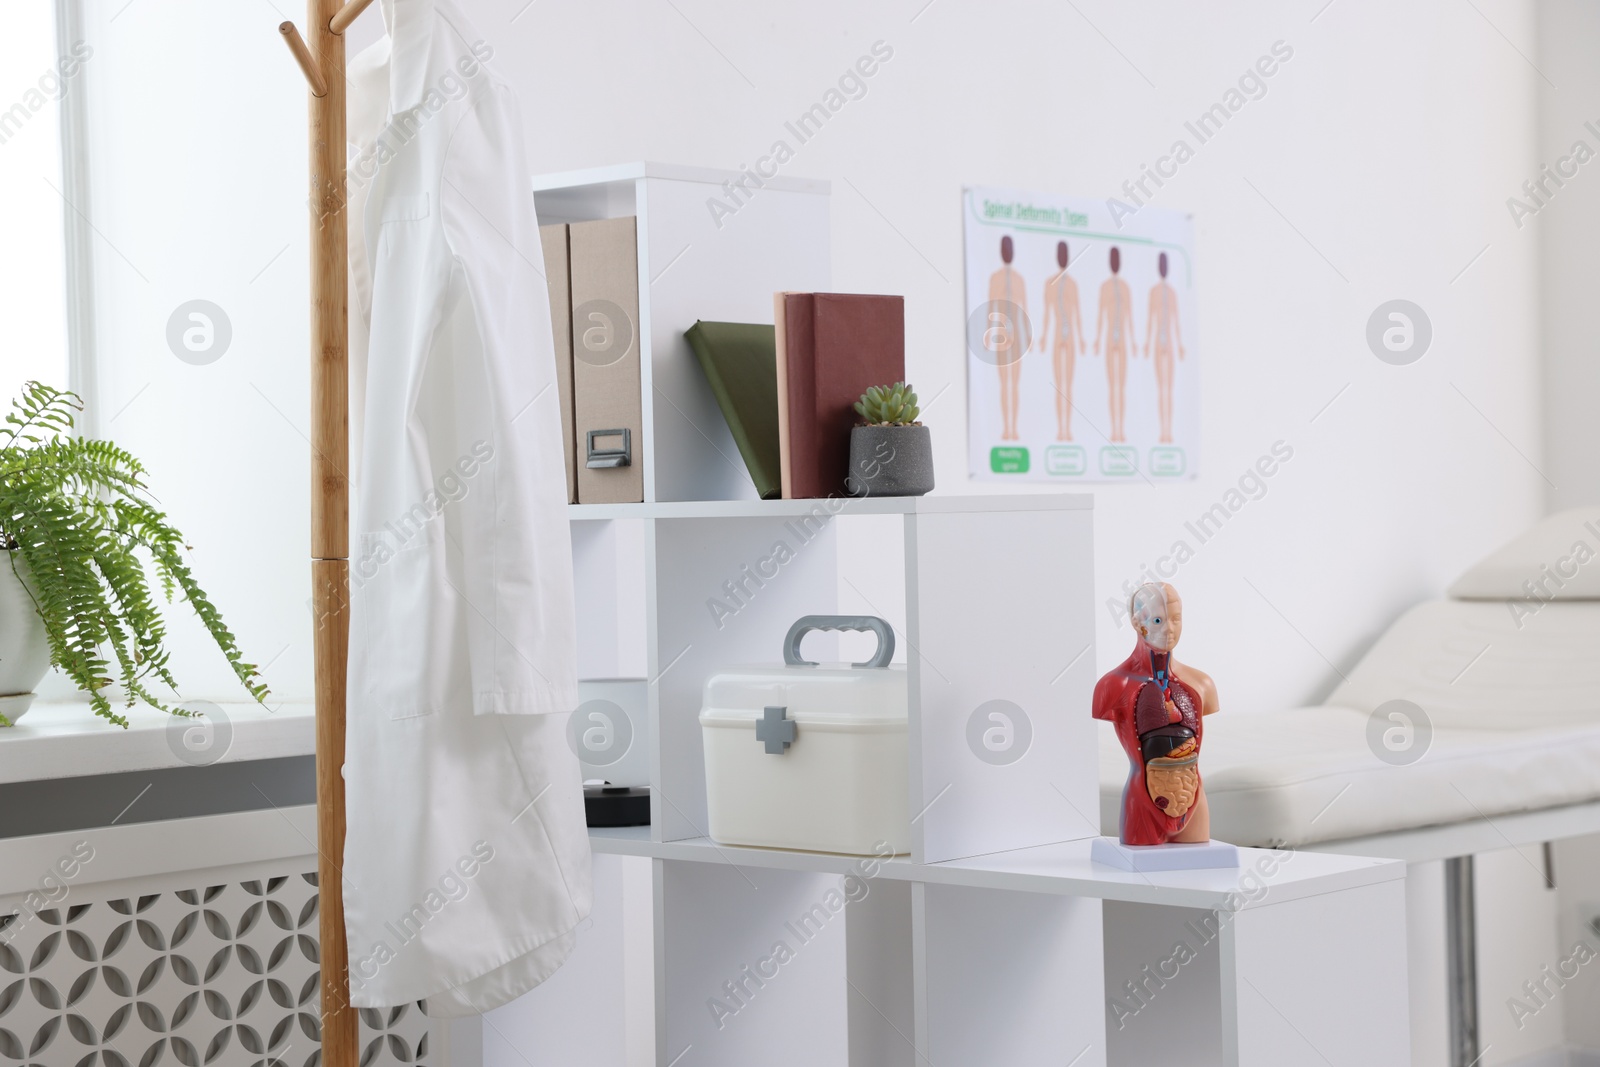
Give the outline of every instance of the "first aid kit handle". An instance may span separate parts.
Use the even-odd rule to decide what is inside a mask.
[[[895,650],[895,638],[891,626],[882,618],[871,616],[811,615],[799,618],[790,628],[784,642],[784,662],[790,666],[817,666],[816,662],[805,660],[800,654],[800,644],[804,635],[813,630],[849,630],[875,633],[879,638],[878,650],[869,660],[851,665],[858,668],[885,668],[889,666]]]

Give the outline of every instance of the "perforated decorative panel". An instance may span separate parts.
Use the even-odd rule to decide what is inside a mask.
[[[75,890],[63,906],[19,913],[0,920],[0,1064],[40,1067],[154,1067],[161,1064],[267,1067],[318,1067],[320,1036],[316,874],[296,873],[255,880],[150,893],[133,897],[93,896],[92,889]],[[361,1011],[361,1067],[436,1064],[436,1044],[418,1004],[383,1011]]]

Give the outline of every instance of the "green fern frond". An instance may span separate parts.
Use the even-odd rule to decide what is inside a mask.
[[[149,494],[143,465],[114,443],[69,436],[82,402],[74,394],[29,381],[0,428],[0,549],[32,597],[47,634],[52,663],[87,693],[96,713],[123,727],[128,719],[113,711],[106,689],[119,682],[129,707],[140,700],[175,714],[185,714],[156,695],[147,683],[153,678],[175,692],[178,685],[170,670],[164,618],[151,587],[148,566],[153,566],[166,602],[181,594],[200,620],[246,690],[259,702],[269,694],[255,665],[244,661],[235,638],[185,562],[183,538]]]

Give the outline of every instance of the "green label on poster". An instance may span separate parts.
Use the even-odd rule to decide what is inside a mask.
[[[1108,476],[1130,476],[1138,472],[1137,452],[1133,447],[1112,445],[1102,447],[1099,452],[1100,474]]]
[[[1087,455],[1083,446],[1071,445],[1055,445],[1047,447],[1045,458],[1045,469],[1048,474],[1058,476],[1074,476],[1083,475],[1087,469]]]
[[[1149,470],[1151,474],[1161,476],[1181,476],[1186,470],[1186,454],[1182,448],[1169,446],[1150,448],[1149,457]]]
[[[991,469],[994,473],[1007,474],[1024,474],[1030,470],[1030,459],[1029,450],[1024,447],[993,447],[991,451]]]

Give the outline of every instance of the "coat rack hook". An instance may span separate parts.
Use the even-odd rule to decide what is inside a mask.
[[[341,36],[351,23],[371,4],[372,0],[348,0],[341,9],[334,14],[330,20],[329,27],[332,33]]]
[[[313,96],[321,98],[327,94],[327,87],[318,65],[297,29],[291,21],[285,21],[279,25],[279,30],[310,85]]]

